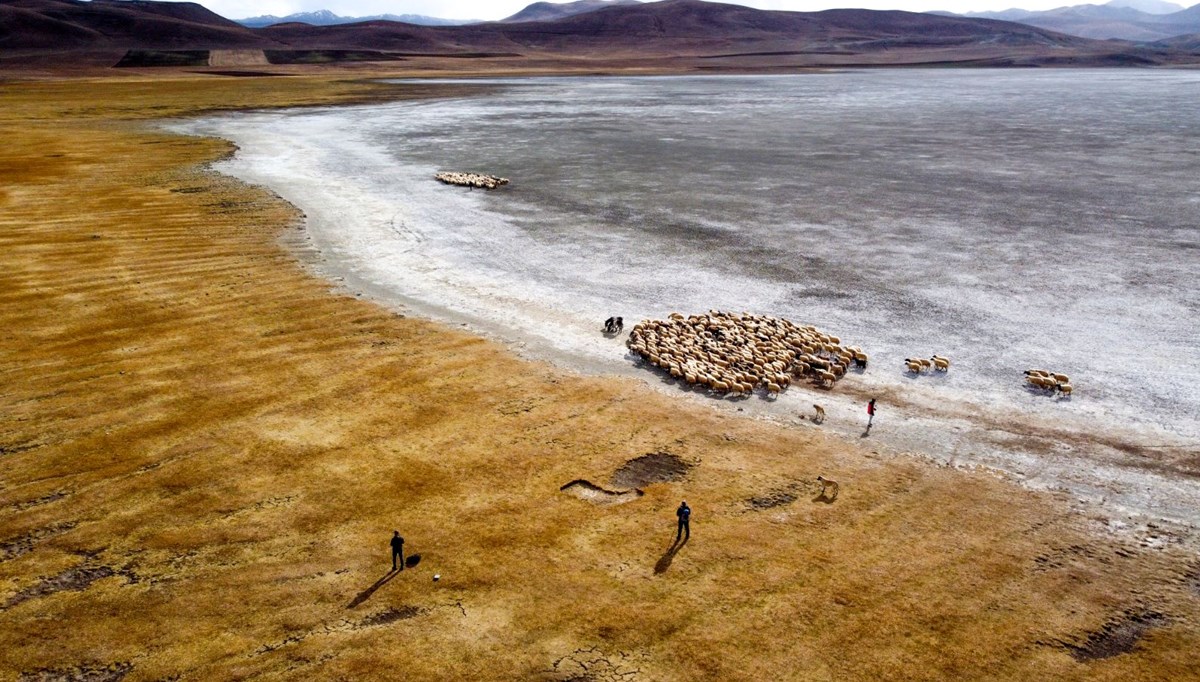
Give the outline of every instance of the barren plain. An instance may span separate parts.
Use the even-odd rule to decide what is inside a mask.
[[[438,94],[432,87],[369,84],[339,75],[229,78],[176,73],[168,76],[9,82],[0,93],[0,377],[0,675],[7,679],[541,679],[552,680],[842,679],[1196,680],[1200,647],[1200,565],[1193,540],[1152,525],[1115,530],[1104,513],[1060,494],[1028,491],[991,473],[934,466],[806,429],[788,429],[683,403],[632,380],[581,377],[516,358],[496,344],[338,293],[306,272],[279,243],[299,239],[302,217],[282,200],[205,168],[231,152],[229,143],[164,134],[148,121],[220,109],[324,104]],[[386,546],[393,527],[405,535],[413,566],[393,575]],[[691,540],[669,552],[680,498],[694,508]],[[818,499],[817,475],[841,481],[837,500]],[[606,496],[632,486],[645,495]]]

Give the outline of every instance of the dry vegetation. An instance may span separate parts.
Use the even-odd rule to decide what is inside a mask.
[[[943,469],[822,436],[817,429],[786,429],[685,406],[634,381],[582,379],[516,359],[494,344],[337,293],[307,274],[278,243],[297,231],[297,212],[274,197],[204,170],[205,163],[231,151],[222,141],[175,138],[130,120],[212,109],[402,96],[410,90],[317,78],[229,79],[194,77],[141,81],[67,81],[13,85],[0,90],[0,622],[0,677],[32,679],[495,679],[601,680],[834,679],[1196,679],[1200,661],[1200,563],[1178,546],[1157,549],[1099,531],[1101,522],[1055,495],[1027,492],[986,474]],[[682,464],[623,504],[594,504],[559,488],[580,478],[609,489],[650,468],[622,466],[648,453]],[[400,529],[420,564],[385,580],[391,529]],[[675,554],[664,554],[674,535],[674,508],[683,497],[694,507],[692,540]],[[836,503],[816,501],[818,473],[841,481]]]

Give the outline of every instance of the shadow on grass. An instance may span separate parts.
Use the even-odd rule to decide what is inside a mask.
[[[367,600],[379,589],[399,574],[399,569],[390,571],[365,590],[355,597],[347,606],[348,609],[352,609],[358,606]]]
[[[686,538],[681,541],[677,539],[672,545],[656,563],[654,570],[655,575],[664,573],[669,569],[675,556],[687,543],[690,538]]]
[[[421,554],[413,554],[406,558],[405,563],[405,568],[412,568],[416,566],[420,563],[421,559]]]

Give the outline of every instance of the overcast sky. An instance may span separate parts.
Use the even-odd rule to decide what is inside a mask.
[[[264,15],[284,16],[293,13],[326,9],[343,16],[363,16],[379,14],[417,14],[442,18],[494,20],[512,15],[535,0],[195,0],[228,19]],[[1102,4],[1105,0],[810,0],[740,0],[735,3],[759,8],[798,11],[815,11],[832,8],[853,7],[873,9],[896,9],[912,11],[947,10],[957,12],[999,10],[1015,7],[1037,10],[1090,2]]]

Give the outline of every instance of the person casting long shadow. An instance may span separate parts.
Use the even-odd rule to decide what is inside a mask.
[[[660,574],[665,572],[669,569],[674,557],[690,539],[690,518],[691,510],[684,500],[676,512],[678,521],[677,526],[677,534],[673,543],[664,554],[656,563],[654,570],[655,574]]]
[[[354,598],[347,606],[348,609],[353,609],[370,598],[376,591],[399,574],[398,570],[393,569],[386,574],[369,587]]]

